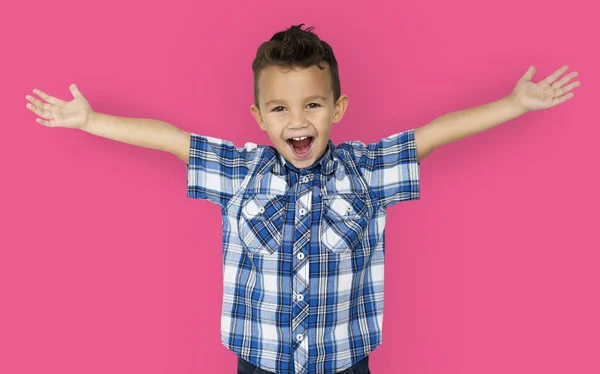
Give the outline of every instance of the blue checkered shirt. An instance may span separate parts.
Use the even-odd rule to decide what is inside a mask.
[[[413,128],[373,143],[348,142],[335,146],[330,140],[324,156],[310,168],[298,169],[284,160],[274,147],[248,143],[241,149],[226,141],[191,133],[187,197],[209,200],[222,208],[223,275],[224,289],[221,323],[222,343],[240,357],[260,368],[280,374],[335,373],[351,367],[378,346],[382,339],[384,260],[384,230],[387,207],[401,201],[419,199],[419,169]]]

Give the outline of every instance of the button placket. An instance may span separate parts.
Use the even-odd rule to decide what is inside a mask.
[[[294,342],[294,361],[305,369],[308,361],[308,343],[306,335],[308,331],[308,306],[304,294],[309,290],[309,275],[308,252],[310,245],[310,240],[311,220],[310,209],[312,202],[312,187],[313,175],[300,175],[295,190],[296,197],[295,208],[296,210],[294,244],[293,250],[294,256],[292,289],[293,295],[294,312],[292,316],[292,331]],[[300,372],[305,373],[302,369]]]

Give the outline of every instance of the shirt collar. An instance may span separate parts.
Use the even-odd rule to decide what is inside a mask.
[[[332,141],[329,139],[325,154],[317,161],[314,164],[307,168],[309,170],[313,170],[321,167],[321,173],[326,175],[330,175],[335,171],[337,163],[333,156],[333,151],[335,147]],[[286,172],[291,171],[300,172],[300,170],[287,161],[285,159],[282,155],[276,152],[277,157],[274,158],[274,162],[272,170],[273,173],[279,175],[284,175]]]

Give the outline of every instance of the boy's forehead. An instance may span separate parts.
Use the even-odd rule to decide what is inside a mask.
[[[264,69],[260,74],[258,83],[260,102],[265,102],[271,100],[284,100],[287,98],[303,97],[319,95],[326,97],[333,96],[330,73],[326,63],[325,68],[321,69],[317,66],[311,66],[307,68],[289,68],[277,66],[270,66]]]

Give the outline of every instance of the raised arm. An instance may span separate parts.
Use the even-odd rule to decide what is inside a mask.
[[[187,164],[189,163],[189,156],[190,134],[168,123],[161,121],[152,119],[121,117],[94,112],[92,112],[86,125],[81,129],[91,134],[118,141],[142,147],[165,151],[173,154],[183,161]]]
[[[44,101],[29,95],[25,96],[29,102],[26,107],[39,116],[35,121],[47,127],[62,127],[79,129],[94,135],[129,144],[163,151],[172,153],[187,164],[189,163],[190,134],[168,123],[152,119],[123,117],[113,116],[93,111],[89,103],[73,83],[69,88],[74,98],[72,101],[67,102],[51,96],[38,89],[32,91],[41,97]]]
[[[566,85],[570,80],[578,76],[578,72],[573,72],[558,80],[561,75],[569,68],[565,65],[538,83],[530,82],[535,72],[535,67],[530,67],[523,77],[518,81],[512,93],[496,101],[475,107],[446,114],[415,130],[415,138],[417,146],[417,156],[420,161],[436,148],[441,146],[486,130],[518,117],[528,112],[554,107],[573,97],[572,90],[580,85],[579,81]]]

